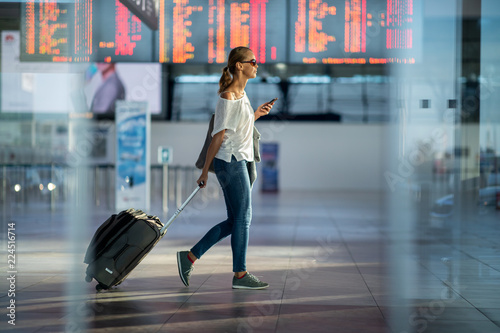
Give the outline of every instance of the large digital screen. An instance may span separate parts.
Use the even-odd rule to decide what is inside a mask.
[[[319,63],[328,64],[363,64],[414,63],[420,54],[421,25],[412,0],[248,0],[244,1],[228,0],[180,0],[161,2],[160,7],[159,40],[159,61],[169,63],[226,63],[229,50],[239,45],[250,47],[254,52],[259,63],[280,62],[311,64]]]
[[[253,50],[259,63],[325,64],[366,64],[411,63],[418,62],[421,57],[422,31],[422,2],[411,0],[157,0],[106,0],[42,1],[28,0],[22,3],[22,61],[83,62],[93,61],[104,62],[134,61],[167,63],[222,64],[226,62],[230,50],[237,46],[248,46]]]
[[[157,115],[161,113],[161,65],[157,63],[90,63],[84,72],[85,80],[84,87],[85,103],[87,110],[91,112],[98,118],[106,118],[115,114],[115,106],[117,100],[133,101],[147,101],[150,111],[152,115]]]
[[[240,46],[251,47],[259,63],[286,62],[287,58],[287,40],[286,22],[287,0],[249,0],[245,1],[227,0],[181,0],[177,1],[160,1],[159,43],[159,61],[166,63],[225,63],[230,50],[235,47]]]
[[[133,61],[149,62],[153,60],[153,44],[154,32],[118,0],[97,1],[93,0],[57,1],[41,1],[27,0],[21,4],[21,61],[78,62],[100,61],[104,62]]]
[[[157,0],[120,0],[120,2],[126,6],[133,14],[137,15],[138,18],[147,25],[153,30],[158,30],[158,19]]]
[[[134,101],[147,101],[152,115],[160,115],[162,110],[162,78],[161,65],[157,63],[55,63],[19,62],[20,40],[20,31],[2,31],[1,38],[1,77],[0,112],[5,113],[92,113],[95,118],[114,118],[115,104],[117,100]]]
[[[353,64],[408,63],[414,63],[418,57],[419,39],[421,28],[418,18],[414,13],[413,0],[344,0],[340,1],[330,0],[291,0],[289,23],[293,31],[289,62],[294,63]]]

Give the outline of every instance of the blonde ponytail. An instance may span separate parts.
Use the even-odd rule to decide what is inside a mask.
[[[245,56],[247,52],[252,50],[247,47],[240,46],[235,48],[230,51],[228,58],[228,62],[226,67],[224,67],[222,75],[219,82],[219,89],[218,93],[220,94],[226,90],[229,86],[232,83],[233,79],[232,75],[234,74],[234,70],[237,62],[245,61]]]

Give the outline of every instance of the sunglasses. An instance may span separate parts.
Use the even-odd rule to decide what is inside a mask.
[[[254,67],[258,64],[257,63],[256,59],[253,59],[249,61],[241,61],[241,63],[250,63],[252,67]]]

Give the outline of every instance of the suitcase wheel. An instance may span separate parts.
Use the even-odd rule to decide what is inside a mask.
[[[97,284],[95,288],[98,292],[104,289],[106,289],[104,285],[103,287],[103,285],[99,283],[100,284]]]
[[[93,278],[89,275],[86,275],[85,280],[88,284],[89,283],[91,282]]]

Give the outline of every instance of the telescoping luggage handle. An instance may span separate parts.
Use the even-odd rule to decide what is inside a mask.
[[[162,236],[166,233],[167,229],[189,203],[201,188],[201,186],[205,184],[202,181],[185,201],[177,210],[174,214],[165,224],[160,230],[160,232]]]

